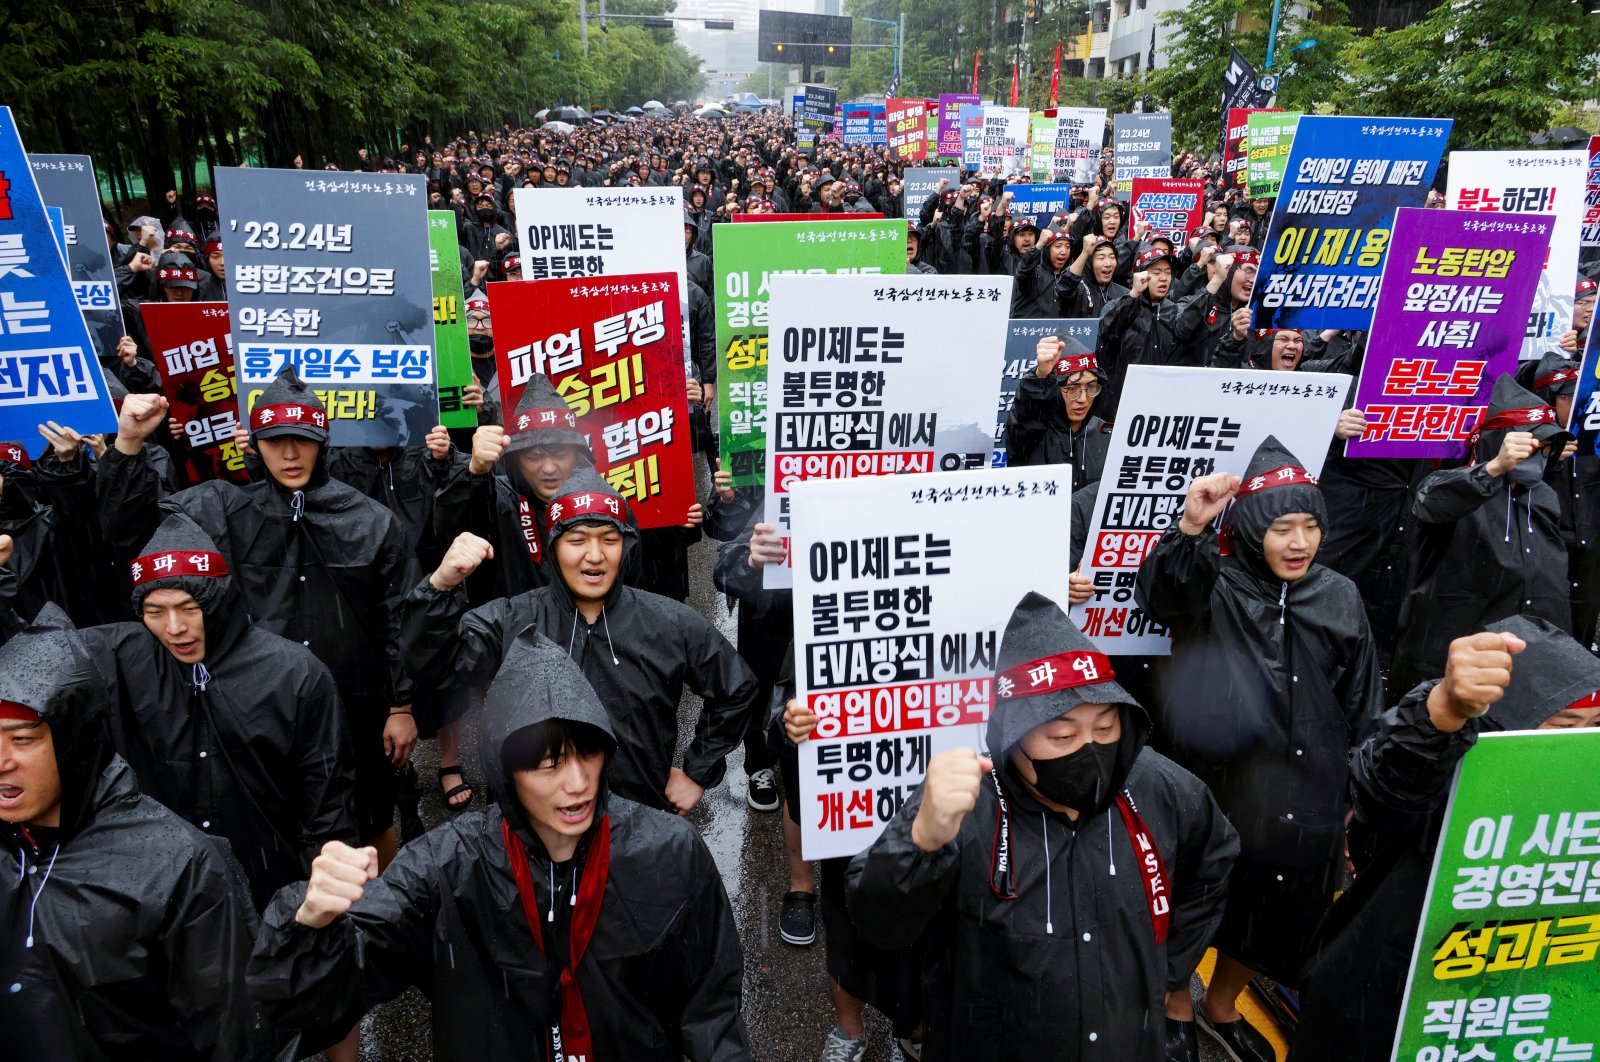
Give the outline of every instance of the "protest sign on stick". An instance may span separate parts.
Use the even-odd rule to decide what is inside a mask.
[[[235,440],[235,429],[239,426],[235,368],[227,303],[149,302],[139,307],[169,406],[169,416],[180,424],[190,475],[196,482],[222,478],[240,484],[250,482],[245,459]]]
[[[103,210],[93,161],[88,155],[30,154],[28,159],[44,204],[62,209],[65,253],[73,291],[98,355],[103,362],[116,356],[117,343],[128,332],[123,320],[113,261],[105,230]]]

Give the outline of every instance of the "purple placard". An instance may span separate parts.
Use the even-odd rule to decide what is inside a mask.
[[[938,145],[937,156],[941,158],[960,158],[962,154],[962,137],[960,121],[960,106],[965,105],[976,105],[982,103],[979,94],[963,94],[941,93],[938,97],[938,119],[937,123]]]
[[[1368,417],[1367,433],[1346,443],[1349,457],[1459,458],[1499,376],[1515,369],[1555,219],[1545,214],[1486,213],[1401,207],[1397,212],[1377,300],[1373,327],[1357,391],[1357,405]]]

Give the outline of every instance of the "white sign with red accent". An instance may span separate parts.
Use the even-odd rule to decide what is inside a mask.
[[[929,756],[952,747],[983,748],[985,727],[995,694],[998,651],[1004,630],[1017,603],[1033,590],[1066,605],[1069,575],[1064,564],[996,563],[996,528],[1047,528],[1051,540],[1068,540],[1072,476],[1068,465],[856,479],[813,480],[797,484],[792,495],[796,675],[797,697],[820,719],[815,733],[800,746],[800,820],[806,860],[853,855],[873,841],[923,778]],[[1060,681],[1084,681],[1084,670],[1064,660]],[[1083,666],[1109,676],[1109,663],[1082,653]]]

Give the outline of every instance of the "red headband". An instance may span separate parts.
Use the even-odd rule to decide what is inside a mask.
[[[1557,424],[1555,410],[1549,406],[1532,407],[1508,409],[1497,414],[1485,421],[1480,421],[1474,428],[1468,439],[1468,450],[1475,448],[1484,431],[1532,425]]]
[[[1533,387],[1535,391],[1571,380],[1576,380],[1580,374],[1576,367],[1571,368],[1561,369],[1541,377],[1535,381]]]
[[[1263,328],[1254,330],[1255,339],[1259,341],[1264,339],[1279,332],[1293,332],[1297,334],[1301,334],[1302,330],[1297,328]]]
[[[252,432],[278,424],[308,424],[326,430],[327,416],[324,410],[307,405],[286,403],[277,405],[257,406],[250,413],[250,428]]]
[[[184,576],[217,577],[227,576],[229,571],[225,558],[219,553],[207,551],[168,551],[137,557],[129,566],[134,587],[160,579]]]
[[[1085,371],[1094,371],[1097,367],[1097,362],[1094,354],[1085,354],[1085,355],[1062,357],[1058,363],[1056,371],[1058,375],[1066,376]]]
[[[1575,289],[1575,294],[1576,298],[1582,298],[1596,293],[1597,289],[1600,289],[1600,283],[1592,279],[1583,279],[1578,282]]]
[[[998,696],[1004,699],[1039,695],[1097,683],[1112,681],[1115,677],[1109,658],[1096,651],[1068,651],[1014,666],[996,675],[996,689]]]
[[[1298,466],[1285,465],[1242,481],[1235,497],[1241,498],[1259,491],[1275,487],[1299,485],[1319,486],[1319,480]]]
[[[15,702],[0,700],[0,719],[16,720],[36,724],[42,722],[42,717],[39,712],[25,705]]]
[[[222,244],[220,240],[214,239],[205,244],[203,248],[203,253],[207,255],[216,252],[222,251]]]
[[[0,445],[0,460],[19,465],[23,468],[31,468],[31,461],[25,449],[18,443],[5,443]]]
[[[183,280],[196,281],[198,275],[196,270],[192,268],[168,267],[158,268],[157,276],[159,281],[174,280]]]
[[[1246,264],[1259,265],[1261,255],[1259,251],[1249,250],[1251,251],[1235,251],[1223,252],[1233,256],[1235,267]]]
[[[512,429],[515,434],[550,427],[556,427],[563,423],[568,429],[577,430],[576,415],[568,408],[542,408],[516,413],[515,423]]]
[[[627,506],[619,496],[592,491],[578,494],[571,494],[559,497],[552,501],[547,509],[547,525],[552,526],[560,520],[589,516],[626,521]]]

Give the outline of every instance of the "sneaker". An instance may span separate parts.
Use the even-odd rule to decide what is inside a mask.
[[[1220,1046],[1226,1056],[1234,1062],[1276,1062],[1276,1053],[1264,1036],[1243,1019],[1231,1022],[1213,1022],[1205,1014],[1202,1008],[1196,1007],[1197,1026]]]
[[[781,938],[790,945],[807,946],[813,944],[816,938],[816,895],[810,892],[792,891],[785,894],[781,908],[779,925]]]
[[[774,770],[769,768],[756,771],[749,776],[747,801],[752,809],[763,812],[775,811],[780,807],[781,799]]]
[[[865,1051],[865,1040],[848,1039],[840,1027],[836,1026],[830,1031],[825,1042],[820,1062],[863,1062]]]
[[[1198,1032],[1194,1021],[1182,1021],[1166,1018],[1166,1062],[1199,1062]]]

